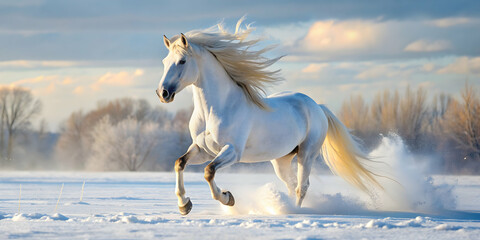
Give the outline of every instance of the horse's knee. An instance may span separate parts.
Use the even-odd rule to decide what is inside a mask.
[[[212,181],[214,177],[215,173],[215,166],[211,163],[207,165],[204,170],[204,177],[208,183],[209,182]]]
[[[175,169],[176,172],[181,171],[183,171],[187,162],[187,159],[185,155],[176,160],[174,169]]]

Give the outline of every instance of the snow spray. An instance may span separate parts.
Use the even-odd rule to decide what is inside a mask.
[[[236,205],[232,207],[222,207],[227,214],[266,214],[270,215],[302,213],[307,214],[360,214],[383,211],[399,211],[408,212],[439,213],[447,209],[454,209],[456,205],[455,198],[453,194],[453,186],[447,185],[434,185],[434,179],[424,174],[424,170],[416,156],[410,153],[399,136],[392,134],[383,138],[378,147],[368,155],[376,162],[369,164],[369,169],[382,176],[376,179],[383,185],[385,191],[376,190],[374,194],[369,195],[349,185],[339,177],[330,175],[311,176],[309,189],[302,208],[296,208],[294,198],[286,193],[286,189],[278,179],[262,186],[241,184],[230,187],[236,198]],[[258,178],[257,184],[262,184],[262,177],[252,174],[248,177],[253,182],[252,178]]]

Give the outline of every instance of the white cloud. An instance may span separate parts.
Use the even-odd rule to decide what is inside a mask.
[[[292,46],[296,43],[300,36],[304,36],[307,34],[308,30],[312,23],[313,22],[301,22],[299,23],[295,23],[282,25],[278,26],[268,27],[264,30],[264,34],[270,38],[282,41],[283,45],[288,46]]]
[[[306,67],[301,70],[304,73],[316,73],[321,71],[325,68],[329,66],[329,64],[327,63],[313,63],[311,64],[310,64]]]
[[[56,75],[41,75],[36,77],[30,78],[21,79],[10,83],[9,86],[17,86],[27,87],[33,89],[33,93],[36,95],[46,95],[51,94],[57,90],[57,86],[64,86],[72,84],[75,81],[70,77],[64,77]]]
[[[15,86],[29,85],[42,83],[56,81],[60,78],[59,77],[54,75],[50,76],[46,76],[43,75],[32,78],[27,78],[23,79],[10,83],[10,85]]]
[[[56,91],[56,84],[55,82],[51,82],[45,87],[40,87],[33,89],[33,94],[37,95],[38,96],[43,95],[47,95],[51,94]]]
[[[431,63],[427,63],[422,66],[422,70],[426,72],[432,72],[435,68],[435,64]]]
[[[71,67],[80,65],[80,63],[79,62],[71,61],[46,61],[24,60],[14,60],[12,61],[1,61],[0,63],[0,67],[7,68],[34,68],[47,67],[56,68]]]
[[[444,28],[453,26],[457,25],[466,24],[474,21],[472,20],[474,19],[462,17],[456,17],[454,18],[445,18],[428,21],[427,23],[435,26],[438,27]]]
[[[133,85],[135,78],[136,78],[143,75],[144,71],[141,69],[137,69],[132,73],[125,71],[123,71],[116,73],[107,72],[107,73],[103,75],[95,82],[90,85],[90,88],[95,91],[99,91],[103,86],[129,86]]]
[[[86,110],[94,108],[99,100],[108,100],[123,97],[142,98],[156,105],[160,105],[158,98],[154,92],[159,76],[162,72],[162,68],[158,67],[154,68],[142,68],[142,69],[118,67],[119,68],[110,68],[94,67],[90,68],[82,67],[67,68],[59,70],[50,68],[46,69],[29,69],[18,71],[0,71],[0,79],[4,85],[8,87],[13,84],[18,87],[20,86],[32,90],[35,96],[43,103],[42,116],[41,118],[45,118],[52,128],[56,128],[61,121],[65,119],[73,112],[82,109]],[[125,86],[100,84],[100,91],[96,92],[91,89],[90,85],[98,81],[102,76],[106,76],[109,71],[112,77],[122,75],[117,73],[126,72],[128,76],[132,78],[131,85]],[[161,106],[174,112],[179,109],[191,106],[191,95],[186,91],[182,91],[175,99],[176,104],[162,104]],[[129,81],[121,81],[125,84]]]
[[[354,77],[358,79],[364,79],[362,80],[383,77],[391,77],[391,70],[385,66],[383,66],[379,65],[381,66],[376,66],[369,68],[366,70],[361,72]]]
[[[404,49],[404,51],[411,52],[434,52],[446,50],[451,48],[451,45],[449,41],[443,40],[438,40],[432,41],[421,39],[407,45]]]
[[[328,20],[311,22],[309,26],[305,23],[297,25],[298,30],[292,31],[292,25],[275,26],[274,30],[265,31],[274,33],[269,35],[282,42],[282,53],[288,55],[282,61],[309,63],[313,62],[366,61],[375,61],[381,59],[388,59],[425,58],[452,55],[468,55],[478,52],[480,45],[474,43],[480,38],[480,18],[449,18],[447,19],[438,19],[433,22],[426,20],[422,23],[417,20]],[[302,30],[305,34],[299,34]],[[291,40],[296,36],[297,40]],[[445,28],[449,26],[460,26]],[[444,28],[437,27],[444,26]]]
[[[63,85],[69,85],[75,82],[73,80],[71,77],[66,77],[66,79],[65,77],[63,81],[61,81],[62,86]]]
[[[85,91],[85,87],[81,86],[78,86],[74,88],[73,93],[77,95],[82,95]]]
[[[480,57],[476,57],[472,58],[468,57],[459,57],[452,63],[438,70],[438,73],[443,74],[452,74],[450,73],[457,74],[480,74]]]
[[[401,78],[403,79],[407,78],[407,79],[415,73],[419,72],[422,66],[415,64],[405,64],[399,63],[385,64],[381,64],[377,63],[360,72],[354,77],[357,79],[366,80],[370,80],[375,79],[384,81]]]
[[[332,51],[354,49],[369,47],[375,44],[381,31],[381,23],[370,21],[360,20],[338,21],[330,20],[328,21],[319,21],[314,23],[310,28],[306,36],[302,41],[308,50],[319,51]]]

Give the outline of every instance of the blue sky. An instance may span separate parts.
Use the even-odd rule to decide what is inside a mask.
[[[241,16],[247,15],[247,22],[256,27],[255,35],[265,37],[267,43],[273,43],[279,45],[270,55],[288,55],[275,66],[281,69],[285,81],[269,90],[271,92],[288,90],[304,92],[320,103],[325,103],[336,111],[344,100],[354,94],[362,94],[369,100],[378,90],[423,86],[428,90],[430,96],[442,92],[458,94],[467,79],[479,89],[480,80],[480,1],[359,1],[351,0],[329,1],[194,1],[73,1],[19,0],[14,1],[0,1],[0,84],[21,86],[31,88],[44,105],[42,117],[48,121],[51,130],[56,130],[59,123],[73,111],[93,108],[98,100],[122,97],[145,98],[153,104],[162,106],[171,111],[190,106],[192,102],[188,89],[178,95],[175,101],[167,105],[159,102],[154,93],[163,71],[161,60],[167,53],[162,41],[162,34],[169,36],[195,29],[209,27],[223,20],[230,30]]]

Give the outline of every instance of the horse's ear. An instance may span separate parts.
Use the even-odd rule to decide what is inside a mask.
[[[170,40],[164,35],[163,34],[164,43],[167,49],[169,49],[170,45]]]
[[[181,40],[184,47],[188,47],[188,43],[187,39],[183,33],[181,33]]]

